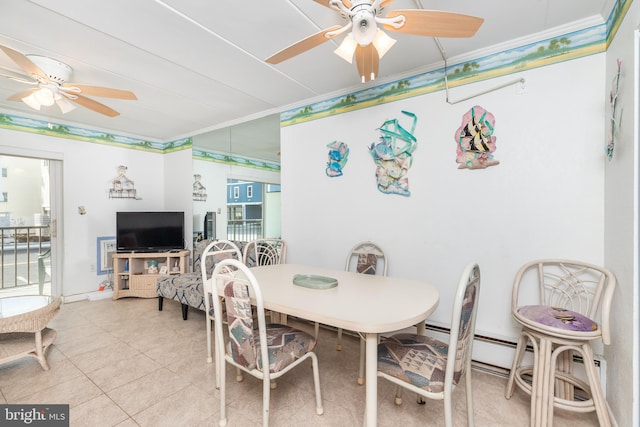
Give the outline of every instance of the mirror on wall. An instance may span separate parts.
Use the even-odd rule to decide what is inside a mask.
[[[193,172],[194,186],[193,219],[194,242],[203,238],[212,239],[248,240],[259,237],[280,237],[280,175],[279,170],[258,167],[245,159],[280,165],[280,114],[274,114],[267,116],[203,133],[193,137]]]

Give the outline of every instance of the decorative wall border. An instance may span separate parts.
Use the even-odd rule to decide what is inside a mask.
[[[447,67],[447,76],[449,87],[455,87],[558,63],[604,52],[617,31],[633,0],[617,0],[605,23],[558,36],[545,39]],[[281,127],[284,127],[399,100],[444,90],[445,86],[445,69],[442,68],[383,84],[293,109],[281,113]]]
[[[448,67],[447,76],[450,87],[455,87],[590,55],[605,52],[634,0],[616,0],[605,24],[590,27],[561,36],[546,39]],[[193,138],[189,137],[167,142],[159,142],[118,135],[35,119],[0,113],[0,128],[40,134],[162,154],[191,149],[193,158],[202,160],[280,172],[279,164],[231,155],[193,149]],[[444,68],[359,91],[283,112],[280,119],[282,127],[408,98],[437,91],[444,90]]]
[[[0,128],[39,134],[94,143],[158,153],[164,153],[191,148],[192,144],[192,138],[190,137],[175,141],[165,143],[112,134],[73,126],[69,125],[57,124],[42,120],[0,113]]]
[[[276,172],[280,172],[281,168],[280,164],[257,159],[252,159],[234,155],[232,154],[209,151],[196,148],[192,148],[192,158],[194,159],[206,161],[226,164],[234,166],[240,166]]]

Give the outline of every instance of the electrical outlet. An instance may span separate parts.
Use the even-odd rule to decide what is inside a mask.
[[[528,88],[526,83],[527,82],[523,80],[519,82],[516,85],[517,94],[521,94],[526,93],[528,92]]]

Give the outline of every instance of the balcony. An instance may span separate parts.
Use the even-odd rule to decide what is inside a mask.
[[[11,290],[27,291],[28,286],[32,288],[29,293],[38,293],[45,283],[50,281],[50,258],[46,256],[49,252],[50,246],[50,225],[41,226],[20,226],[0,227],[0,291]]]
[[[262,219],[256,220],[230,220],[227,224],[227,239],[234,241],[243,241],[248,242],[263,237],[263,230]]]

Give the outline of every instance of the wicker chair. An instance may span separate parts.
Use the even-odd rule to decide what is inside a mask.
[[[157,293],[159,298],[158,303],[158,309],[162,312],[163,304],[163,300],[166,298],[178,301],[182,306],[182,314],[183,320],[187,320],[189,306],[204,311],[206,310],[202,281],[201,259],[204,251],[212,241],[210,240],[203,240],[197,244],[193,254],[193,271],[188,273],[168,276],[158,278],[156,285]],[[215,261],[211,258],[206,265],[209,272],[213,271]],[[232,242],[238,250],[242,250],[245,242]]]
[[[607,405],[596,369],[591,342],[601,340],[607,346],[610,342],[609,314],[616,282],[614,274],[605,268],[579,261],[551,259],[528,262],[517,273],[512,291],[512,316],[522,328],[505,394],[507,400],[512,396],[516,385],[531,396],[531,425],[552,426],[554,407],[577,412],[596,412],[600,426],[612,426]],[[582,357],[588,384],[575,377],[573,370],[573,357],[574,351]],[[524,365],[522,360],[529,342],[535,351],[533,365]],[[574,393],[576,388],[586,393],[587,399],[576,399]],[[522,304],[528,298],[527,305]]]

